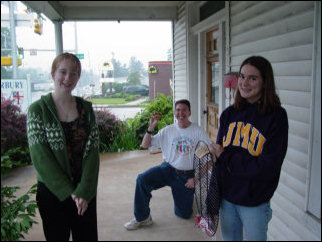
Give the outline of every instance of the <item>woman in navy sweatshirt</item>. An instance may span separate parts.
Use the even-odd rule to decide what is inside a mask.
[[[213,178],[217,180],[222,199],[220,209],[220,223],[223,240],[267,240],[268,223],[273,215],[270,206],[270,201],[278,185],[282,163],[286,155],[288,139],[288,120],[286,111],[281,106],[280,100],[276,93],[272,67],[269,61],[259,56],[253,56],[246,59],[242,64],[239,71],[237,91],[233,105],[224,110],[220,118],[220,125],[216,143],[211,145],[211,151],[218,159]],[[245,233],[245,238],[243,238],[243,228]]]

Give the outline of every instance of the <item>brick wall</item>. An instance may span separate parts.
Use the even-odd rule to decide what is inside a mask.
[[[171,95],[171,93],[170,78],[172,81],[172,62],[166,61],[151,61],[153,62],[149,62],[149,97],[150,99],[154,99],[157,95],[158,93],[162,93],[167,96]]]

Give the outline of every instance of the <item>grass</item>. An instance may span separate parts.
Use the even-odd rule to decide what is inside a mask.
[[[150,103],[148,98],[146,98],[146,100],[141,103],[137,104],[128,104],[128,105],[126,104],[132,101],[126,101],[126,99],[124,98],[93,98],[87,100],[90,101],[94,104],[106,104],[110,106],[108,107],[144,107]]]
[[[128,102],[124,100],[126,99],[124,98],[111,98],[97,99],[93,98],[95,99],[91,99],[91,102],[94,104],[125,104]]]

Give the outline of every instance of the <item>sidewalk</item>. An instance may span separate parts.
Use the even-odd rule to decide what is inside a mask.
[[[143,151],[133,151],[127,152],[102,154],[100,168],[97,200],[98,232],[100,241],[194,241],[210,241],[211,239],[200,229],[194,226],[194,215],[188,220],[181,219],[174,215],[173,208],[173,201],[170,188],[166,187],[152,192],[153,196],[150,203],[151,213],[154,223],[152,226],[133,231],[127,231],[122,225],[133,218],[133,203],[136,178],[138,174],[153,166],[160,164],[162,161],[162,153],[151,155],[147,150]],[[4,180],[2,185],[6,185],[11,186],[16,185],[21,187],[21,194],[27,190],[32,184],[36,183],[36,177],[34,169],[31,165],[17,170]],[[34,224],[32,228],[25,237],[25,241],[38,241],[45,240],[42,229],[41,221],[37,212],[37,218],[38,224]],[[216,236],[217,240],[221,240],[220,235],[220,231],[218,231]]]

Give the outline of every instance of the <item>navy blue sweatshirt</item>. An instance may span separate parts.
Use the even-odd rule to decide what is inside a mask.
[[[245,206],[256,206],[269,201],[272,197],[277,187],[280,175],[281,167],[287,151],[288,135],[288,123],[287,114],[284,108],[278,107],[270,113],[263,115],[258,112],[258,103],[253,104],[246,103],[240,111],[231,106],[224,110],[220,118],[220,125],[217,138],[217,144],[223,145],[224,149],[217,162],[217,177],[222,197],[232,203]]]

